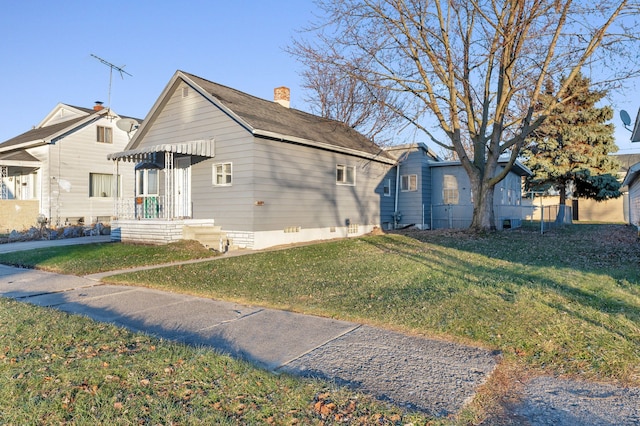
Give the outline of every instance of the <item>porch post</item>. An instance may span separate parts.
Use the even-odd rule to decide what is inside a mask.
[[[8,176],[8,166],[0,166],[0,199],[8,199],[8,189],[5,183],[5,180]]]
[[[118,220],[119,214],[119,208],[118,208],[120,200],[119,181],[118,176],[119,178],[119,161],[117,158],[114,162],[114,177],[112,185],[113,186],[112,191],[114,203],[113,208],[113,218]]]
[[[174,219],[174,156],[173,152],[165,152],[165,214],[167,219]]]

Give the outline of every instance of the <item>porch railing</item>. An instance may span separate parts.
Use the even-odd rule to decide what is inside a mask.
[[[145,219],[169,219],[165,206],[166,205],[164,196],[136,196],[138,197],[126,198],[119,198],[117,201],[116,212],[115,212],[118,219],[136,219],[140,220]]]

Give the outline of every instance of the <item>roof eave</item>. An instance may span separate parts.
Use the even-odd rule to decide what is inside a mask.
[[[627,173],[621,185],[621,187],[625,187],[631,184],[636,178],[636,176],[640,176],[640,163],[636,163],[628,169]]]
[[[283,141],[303,145],[330,151],[343,153],[393,165],[397,164],[395,160],[383,157],[379,155],[357,150],[320,142],[310,140],[293,136],[286,135],[259,129],[255,129],[253,132],[254,136]],[[384,150],[380,149],[382,153]]]
[[[97,112],[94,114],[90,114],[82,120],[75,123],[41,139],[37,139],[5,147],[3,148],[0,144],[0,152],[5,152],[36,147],[56,142],[59,139],[73,132],[77,129],[83,127],[91,122],[100,118],[99,116],[106,114],[106,109]]]

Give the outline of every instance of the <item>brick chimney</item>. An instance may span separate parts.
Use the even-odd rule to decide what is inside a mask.
[[[288,108],[290,107],[290,90],[288,87],[282,86],[281,87],[275,88],[274,91],[274,102],[276,102],[285,107]]]
[[[102,101],[95,101],[95,103],[94,108],[93,106],[94,111],[102,111],[100,110],[104,109]]]

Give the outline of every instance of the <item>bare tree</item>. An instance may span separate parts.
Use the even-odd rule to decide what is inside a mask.
[[[397,95],[383,86],[370,84],[360,76],[344,74],[339,67],[334,66],[334,61],[330,59],[332,52],[326,49],[321,51],[307,43],[297,42],[288,50],[305,66],[302,72],[303,82],[303,87],[311,94],[304,99],[311,107],[312,112],[326,118],[340,121],[357,130],[375,142],[379,145],[389,145],[401,124],[402,118],[387,107],[388,103],[398,106],[400,102]],[[363,69],[358,64],[362,59],[358,60],[352,59],[352,66]]]
[[[365,85],[371,94],[380,90],[393,95],[386,98],[385,107],[422,132],[441,147],[452,152],[461,162],[470,179],[475,201],[471,228],[475,230],[494,229],[493,194],[496,184],[507,175],[528,137],[557,105],[571,100],[571,94],[566,90],[579,72],[589,75],[594,85],[602,84],[610,88],[639,72],[636,21],[640,7],[636,1],[546,0],[317,0],[322,19],[314,29],[314,51],[324,53],[314,60]],[[554,81],[553,101],[543,106],[539,100],[545,81]],[[497,167],[500,156],[509,156],[506,167]],[[298,41],[298,46],[310,46],[309,42]]]

